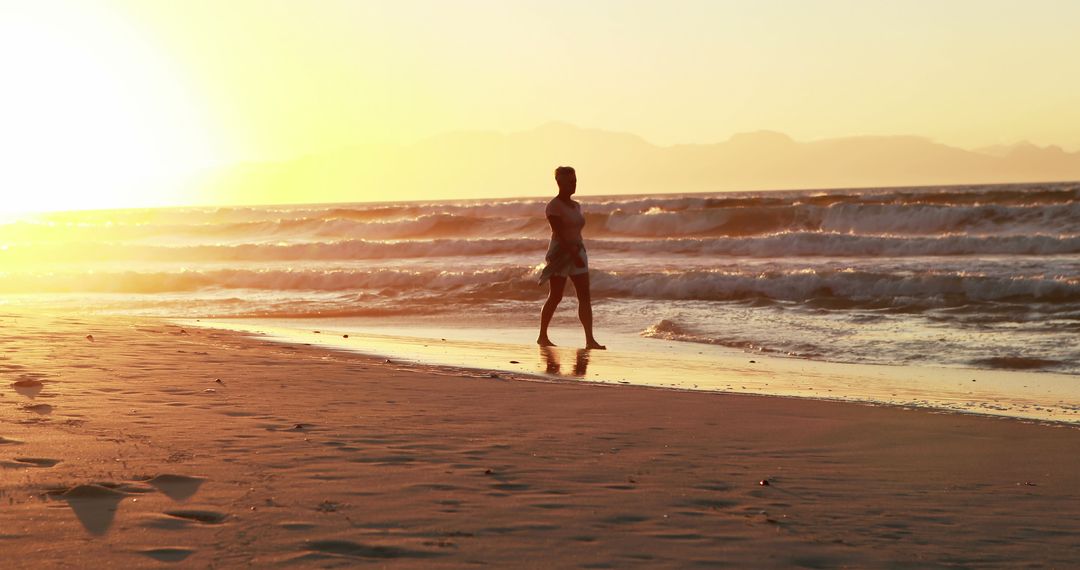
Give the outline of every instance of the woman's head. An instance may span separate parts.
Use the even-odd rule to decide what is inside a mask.
[[[567,166],[560,166],[555,169],[555,178],[561,194],[566,194],[571,195],[575,193],[576,189],[576,173],[573,167]]]

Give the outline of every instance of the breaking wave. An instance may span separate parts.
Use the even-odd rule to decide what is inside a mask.
[[[593,238],[664,238],[751,237],[801,233],[846,234],[869,236],[1003,236],[1040,235],[1058,237],[1080,237],[1080,187],[1030,187],[1026,188],[835,192],[819,194],[795,193],[733,197],[720,196],[638,197],[598,199],[585,203],[586,235]],[[205,209],[93,213],[76,218],[71,215],[54,215],[0,225],[0,242],[67,242],[75,239],[107,242],[183,243],[208,245],[319,241],[429,239],[543,238],[549,231],[542,214],[544,200],[529,199],[512,201],[426,204],[330,205],[326,207]]]
[[[790,271],[744,271],[710,270],[621,272],[593,271],[591,277],[593,293],[595,297],[667,300],[734,301],[757,298],[798,303],[816,303],[827,309],[910,307],[945,307],[984,302],[1080,303],[1080,278],[1048,277],[1003,277],[954,272],[927,272],[919,274],[829,269],[805,269]],[[89,291],[93,292],[158,293],[222,289],[337,291],[375,290],[385,297],[406,297],[450,305],[454,302],[540,299],[544,291],[536,286],[537,267],[517,266],[501,268],[456,271],[384,269],[366,270],[223,269],[164,272],[105,272],[61,274],[49,273],[0,276],[0,292],[13,293]]]
[[[67,244],[12,245],[0,253],[0,260],[18,261],[156,261],[179,262],[210,261],[268,261],[416,259],[461,256],[518,255],[541,256],[548,244],[545,238],[438,238],[423,240],[346,240],[327,242],[270,243],[219,245],[160,246],[117,243],[97,244],[90,249],[74,248]],[[599,239],[588,242],[590,251],[626,254],[668,254],[698,256],[780,257],[787,256],[869,257],[901,257],[983,255],[1052,255],[1080,253],[1080,236],[1063,237],[1044,235],[1020,236],[976,236],[954,235],[936,237],[866,236],[836,233],[787,232],[778,234],[743,238],[691,238],[656,240],[628,239]]]

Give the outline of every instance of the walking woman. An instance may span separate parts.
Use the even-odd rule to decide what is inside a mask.
[[[555,346],[548,336],[548,326],[562,298],[567,279],[572,280],[578,299],[578,313],[585,332],[587,349],[606,349],[594,339],[587,253],[584,246],[581,232],[585,223],[580,204],[570,198],[576,191],[576,172],[571,166],[560,166],[554,172],[559,191],[558,195],[549,202],[546,209],[546,216],[553,232],[546,258],[546,265],[540,277],[540,283],[550,280],[550,292],[542,310],[539,336],[537,342],[541,346]]]

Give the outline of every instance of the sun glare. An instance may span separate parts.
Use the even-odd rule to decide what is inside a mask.
[[[5,165],[0,181],[6,192],[0,204],[0,213],[170,204],[178,198],[176,183],[180,176],[213,162],[214,151],[199,108],[165,58],[118,16],[92,4],[6,3],[0,6],[0,71],[4,87],[0,94],[0,153]]]

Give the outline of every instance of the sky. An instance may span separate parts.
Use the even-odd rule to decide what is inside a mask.
[[[0,210],[180,204],[189,199],[183,176],[203,169],[236,163],[286,159],[356,145],[404,144],[458,130],[518,131],[552,121],[635,134],[657,145],[719,142],[741,132],[771,129],[803,140],[862,135],[917,135],[966,149],[1026,141],[1080,150],[1080,74],[1075,73],[1074,55],[1080,52],[1080,2],[1069,0],[939,0],[581,1],[456,0],[332,1],[0,0],[0,156],[7,165],[0,178],[8,196]]]

